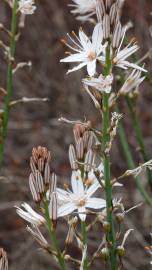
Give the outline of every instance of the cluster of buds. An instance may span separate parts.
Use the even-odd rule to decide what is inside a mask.
[[[3,248],[0,248],[0,270],[8,270],[8,262],[7,255]]]
[[[69,148],[69,158],[72,170],[76,170],[80,168],[83,162],[84,164],[84,171],[87,172],[91,170],[93,165],[94,157],[94,152],[100,143],[99,142],[94,132],[90,130],[91,126],[90,122],[89,121],[86,125],[84,124],[75,124],[75,125],[73,129],[75,141],[75,147],[71,144]]]
[[[120,0],[112,1],[103,1],[97,0],[97,4],[96,9],[97,17],[99,22],[103,22],[103,33],[104,39],[106,39],[110,38],[111,34],[113,34],[113,48],[119,47],[118,46],[118,41],[117,37],[118,33],[121,29],[120,28],[120,24],[116,29],[116,25],[118,24],[120,17],[120,15],[123,4],[124,1]]]
[[[32,171],[29,178],[29,184],[33,199],[35,202],[39,203],[42,199],[50,184],[51,180],[50,166],[49,163],[51,159],[51,156],[49,151],[44,147],[38,146],[37,148],[33,148],[32,153],[32,155],[30,159],[30,163],[31,171]]]

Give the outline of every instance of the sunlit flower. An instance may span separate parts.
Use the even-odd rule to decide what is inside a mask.
[[[24,14],[26,15],[30,15],[33,14],[36,9],[36,6],[34,4],[34,0],[20,0],[18,4],[19,6],[19,11]]]
[[[95,77],[90,78],[86,78],[81,81],[85,84],[83,85],[85,85],[95,88],[97,90],[102,93],[110,93],[111,91],[112,84],[113,80],[113,76],[111,75],[109,75],[105,77],[101,74],[98,78],[93,78]]]
[[[130,63],[130,62],[126,60],[129,57],[137,51],[138,51],[139,47],[132,39],[131,41],[125,48],[121,49],[124,39],[126,31],[126,29],[121,28],[121,32],[123,33],[119,33],[119,46],[117,50],[115,52],[115,56],[113,58],[113,64],[123,69],[133,68],[136,69],[146,72],[147,71],[143,68],[134,63]],[[122,36],[121,40],[120,37],[120,36]],[[115,43],[117,43],[116,41]]]
[[[65,216],[72,213],[73,211],[77,210],[80,218],[83,222],[86,218],[86,212],[87,212],[86,208],[97,209],[101,209],[105,207],[107,202],[103,199],[92,197],[94,198],[90,197],[96,192],[99,187],[99,186],[98,182],[96,182],[89,187],[90,188],[85,187],[81,177],[81,173],[78,169],[77,171],[73,171],[72,175],[71,180],[72,191],[68,190],[68,191],[58,188],[57,190],[59,203],[60,205],[58,209],[58,217]]]
[[[16,207],[17,211],[16,209],[17,214],[25,220],[33,225],[38,226],[45,223],[45,219],[40,215],[33,210],[27,203],[24,203],[20,206],[23,208]]]
[[[82,21],[86,21],[90,19],[96,12],[96,0],[72,0],[73,2],[73,4],[70,4],[68,5],[74,8],[71,12],[71,13],[76,14],[80,14],[80,16],[77,16],[77,19]]]
[[[61,60],[59,61],[64,62],[79,62],[81,63],[72,69],[68,70],[67,74],[68,73],[78,70],[87,65],[87,69],[89,76],[93,76],[95,74],[96,70],[96,64],[97,60],[101,60],[102,57],[101,54],[105,48],[106,47],[102,45],[103,35],[102,31],[102,27],[100,23],[98,23],[95,27],[92,36],[92,41],[88,38],[86,34],[82,31],[82,29],[79,30],[79,37],[74,34],[75,39],[73,39],[70,35],[69,37],[73,43],[73,47],[65,42],[66,46],[73,50],[73,51],[77,53],[72,54]]]

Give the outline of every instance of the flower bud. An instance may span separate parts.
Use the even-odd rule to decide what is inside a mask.
[[[101,252],[101,256],[104,261],[107,261],[109,257],[109,252],[108,247],[107,249],[106,247],[102,249]]]
[[[103,228],[106,233],[110,232],[110,223],[106,221],[104,222],[103,223]]]
[[[123,257],[125,254],[125,250],[123,246],[118,246],[116,250],[117,250],[117,252],[118,256]]]
[[[124,214],[122,213],[117,213],[116,215],[116,219],[119,224],[121,224],[124,220]]]

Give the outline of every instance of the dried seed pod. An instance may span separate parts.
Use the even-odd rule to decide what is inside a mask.
[[[8,263],[7,254],[2,247],[1,249],[0,247],[0,270],[8,270]]]
[[[93,167],[94,155],[92,150],[90,149],[89,149],[86,155],[84,163],[85,163],[84,167],[84,171],[87,172],[91,171],[92,167]]]
[[[77,170],[78,168],[78,166],[76,156],[75,149],[73,145],[70,145],[69,150],[69,159],[72,171],[73,170]]]
[[[80,160],[82,160],[84,155],[84,146],[83,139],[81,138],[77,141],[76,148],[77,158]]]

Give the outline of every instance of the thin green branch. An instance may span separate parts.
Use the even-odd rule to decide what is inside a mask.
[[[11,30],[10,44],[9,51],[8,59],[7,78],[7,83],[6,87],[7,93],[5,97],[4,105],[4,109],[2,125],[1,133],[0,154],[0,164],[2,163],[3,159],[4,149],[4,145],[7,134],[8,124],[10,108],[10,103],[12,95],[13,89],[13,69],[12,64],[13,66],[13,61],[15,54],[16,44],[16,40],[17,22],[17,14],[18,0],[14,0],[13,5],[12,11]]]
[[[87,244],[87,229],[85,221],[81,221],[81,232],[83,245],[85,248]],[[88,270],[89,269],[89,265],[88,258],[86,255],[86,257],[83,264],[83,270]]]
[[[141,128],[140,123],[140,122],[136,109],[136,104],[135,100],[131,98],[128,96],[126,96],[126,102],[128,106],[128,108],[130,113],[133,126],[133,127],[135,131],[136,138],[139,146],[139,150],[143,158],[144,162],[147,162],[149,159],[149,157],[147,153],[146,152],[143,137]],[[152,187],[152,173],[150,170],[148,173],[148,178],[150,186]]]
[[[60,267],[62,270],[66,270],[67,269],[65,264],[64,257],[60,250],[60,247],[59,247],[55,232],[49,215],[49,205],[47,200],[45,200],[44,203],[45,217],[47,224],[47,226],[50,238],[53,245],[53,247],[56,253],[56,256],[58,260]]]
[[[130,147],[127,140],[127,136],[126,136],[124,128],[122,123],[120,120],[119,124],[119,128],[118,130],[121,144],[123,149],[124,155],[126,159],[129,169],[134,169],[136,167],[133,159]],[[136,183],[137,187],[144,199],[147,204],[151,207],[152,207],[152,200],[151,198],[146,191],[143,186],[142,186],[140,177],[139,176],[135,178]],[[119,113],[118,107],[117,110]]]
[[[102,125],[103,123],[102,132],[103,136],[102,137],[102,150],[104,153],[103,164],[104,162],[104,173],[105,185],[106,205],[107,217],[107,221],[110,225],[110,229],[108,233],[107,234],[107,240],[109,244],[110,254],[110,260],[111,270],[116,270],[117,268],[116,244],[116,239],[114,225],[112,209],[113,209],[112,198],[112,186],[111,182],[110,165],[110,160],[109,153],[106,153],[106,149],[108,144],[110,140],[109,132],[110,126],[110,122],[109,101],[109,95],[105,93],[103,96],[102,105],[103,114]],[[110,46],[107,46],[106,55],[106,65],[104,71],[104,75],[106,76],[110,74],[111,69],[110,50]]]

